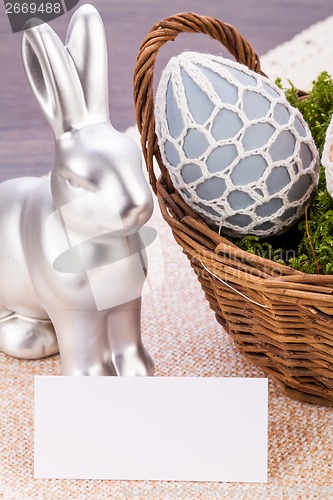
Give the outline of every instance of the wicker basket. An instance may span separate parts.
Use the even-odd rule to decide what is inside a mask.
[[[333,334],[332,329],[333,307],[333,276],[309,275],[241,250],[225,238],[212,231],[184,201],[175,190],[161,158],[155,133],[153,75],[157,52],[168,40],[174,40],[180,32],[195,32],[204,33],[221,42],[237,61],[247,65],[250,69],[261,73],[259,59],[248,42],[231,26],[218,20],[190,13],[184,13],[172,16],[154,25],[140,48],[134,75],[135,99],[137,118],[143,149],[152,187],[157,196],[162,215],[171,228],[175,239],[187,256],[218,322],[229,332],[238,348],[246,358],[256,364],[282,384],[283,392],[296,399],[307,402],[333,406]],[[157,181],[153,168],[154,156],[159,164],[161,176]]]

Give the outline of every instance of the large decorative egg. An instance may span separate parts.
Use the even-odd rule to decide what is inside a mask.
[[[163,73],[157,89],[155,114],[156,120],[156,131],[163,160],[169,172],[174,185],[188,205],[210,224],[227,234],[236,236],[255,234],[262,237],[280,233],[293,223],[303,214],[305,206],[318,183],[319,175],[318,153],[309,129],[300,112],[288,103],[283,92],[266,78],[250,70],[243,65],[217,56],[192,52],[185,52],[170,60]]]
[[[332,117],[326,133],[325,141],[322,156],[322,164],[325,168],[325,172],[327,189],[332,198],[333,196],[333,117]]]

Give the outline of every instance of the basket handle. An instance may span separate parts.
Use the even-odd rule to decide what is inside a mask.
[[[261,70],[259,58],[247,40],[232,26],[217,19],[193,13],[180,13],[167,18],[154,24],[142,44],[139,51],[134,72],[134,97],[137,123],[141,138],[142,149],[149,174],[150,183],[156,195],[157,192],[156,179],[153,167],[153,161],[154,155],[158,162],[164,182],[169,192],[174,191],[173,186],[167,170],[162,161],[155,132],[153,77],[158,50],[168,41],[173,41],[181,32],[198,33],[203,33],[220,42],[238,62],[245,64],[250,69],[265,76]]]

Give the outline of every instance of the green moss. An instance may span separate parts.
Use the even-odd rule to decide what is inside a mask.
[[[241,239],[233,239],[234,243],[244,250],[292,267],[307,273],[333,274],[333,200],[327,191],[324,170],[321,166],[320,180],[318,187],[309,207],[307,207],[306,214],[300,221],[297,226],[279,236],[260,240],[255,236],[246,236]],[[299,101],[297,89],[290,83],[290,88],[284,90],[289,103],[299,109],[309,126],[314,140],[321,156],[327,128],[333,113],[333,79],[324,71],[313,84],[313,88],[306,99]],[[281,87],[281,81],[277,80],[277,85]]]

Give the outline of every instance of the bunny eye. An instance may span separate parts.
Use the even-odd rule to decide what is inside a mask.
[[[64,179],[73,187],[78,188],[82,188],[81,183],[80,185],[80,180],[74,177],[70,176],[60,176]]]
[[[67,180],[69,184],[73,187],[77,188],[81,188],[83,186],[81,186],[79,181],[78,180],[74,178],[68,177]]]
[[[94,186],[89,183],[86,179],[82,178],[78,175],[73,175],[70,173],[65,172],[67,173],[63,173],[59,174],[59,178],[60,177],[67,183],[72,187],[70,188],[80,189],[86,191],[93,191]]]

